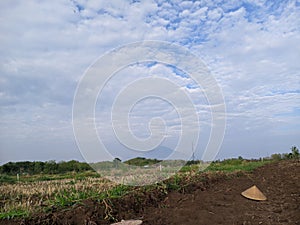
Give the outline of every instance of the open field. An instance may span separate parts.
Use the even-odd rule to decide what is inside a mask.
[[[1,199],[0,197],[1,217],[0,224],[107,224],[124,219],[133,219],[138,218],[143,220],[145,224],[288,224],[296,224],[300,219],[298,215],[300,202],[300,162],[293,160],[286,160],[278,162],[269,162],[238,160],[214,163],[205,172],[197,173],[197,165],[193,165],[183,168],[182,172],[169,180],[153,185],[142,187],[130,187],[123,185],[117,185],[104,179],[91,174],[86,176],[78,176],[82,179],[69,178],[46,181],[29,181],[12,184],[2,183],[0,187]],[[255,183],[267,196],[268,200],[264,202],[256,202],[243,198],[240,193]]]

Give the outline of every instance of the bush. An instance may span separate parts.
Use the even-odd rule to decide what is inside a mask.
[[[276,154],[272,154],[271,157],[272,160],[277,161],[281,160],[282,159],[282,155],[277,153]]]

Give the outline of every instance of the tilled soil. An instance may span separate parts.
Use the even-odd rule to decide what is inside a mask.
[[[103,201],[87,200],[70,208],[63,210],[53,209],[53,213],[35,215],[34,217],[24,220],[0,220],[0,225],[5,224],[86,224],[92,225],[99,224],[111,224],[108,220],[135,219],[141,219],[145,225],[192,225],[211,224],[240,225],[261,224],[266,225],[289,224],[300,224],[300,161],[280,161],[282,162],[271,163],[257,169],[251,173],[237,173],[233,175],[222,175],[218,174],[212,177],[204,174],[202,179],[192,182],[180,191],[172,191],[167,193],[162,190],[157,190],[131,193],[121,199],[115,199]],[[267,197],[267,201],[255,201],[244,198],[240,193],[255,184]]]
[[[154,208],[145,210],[144,218],[145,224],[179,224],[193,225],[200,224],[222,224],[239,225],[262,224],[266,225],[285,224],[300,224],[300,162],[293,162],[285,161],[285,162],[269,164],[258,169],[250,174],[232,179],[224,180],[215,184],[207,190],[203,191],[199,189],[190,194],[170,193],[165,203],[166,207],[158,209]],[[267,201],[255,201],[244,198],[240,193],[255,184],[267,197]]]

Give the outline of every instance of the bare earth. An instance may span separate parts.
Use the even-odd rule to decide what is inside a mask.
[[[203,179],[203,182],[195,182],[188,186],[182,192],[174,191],[167,194],[159,191],[148,192],[129,195],[122,199],[116,199],[109,202],[100,202],[93,200],[86,200],[81,204],[62,211],[54,209],[52,213],[37,215],[30,219],[10,221],[4,220],[0,221],[0,225],[5,224],[85,224],[93,225],[98,224],[108,224],[113,223],[103,219],[107,215],[120,221],[123,219],[139,219],[143,221],[143,224],[154,225],[188,225],[215,224],[240,225],[261,224],[266,225],[289,224],[300,224],[300,161],[283,161],[276,163],[272,163],[259,168],[251,173],[242,173],[229,177],[227,176],[207,179]],[[240,193],[255,184],[266,196],[269,199],[260,202],[246,199]],[[109,205],[114,205],[110,209]]]

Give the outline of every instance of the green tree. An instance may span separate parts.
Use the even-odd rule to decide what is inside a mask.
[[[44,168],[44,172],[47,174],[56,174],[58,171],[58,164],[55,164],[57,163],[53,160],[49,160],[51,161],[47,161],[45,164]]]
[[[296,146],[292,146],[291,148],[292,154],[292,158],[297,159],[299,158],[299,150]]]
[[[275,154],[272,154],[271,156],[272,160],[278,161],[282,159],[282,158],[281,154],[277,154],[279,153]]]
[[[44,164],[46,163],[37,161],[35,162],[34,163],[34,174],[38,174],[42,173],[44,169]]]

